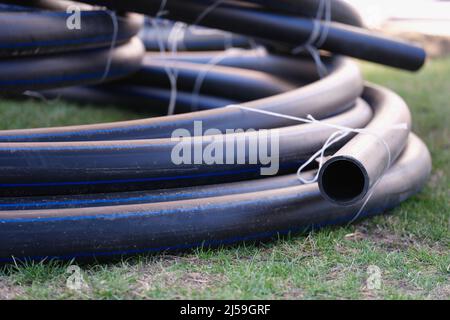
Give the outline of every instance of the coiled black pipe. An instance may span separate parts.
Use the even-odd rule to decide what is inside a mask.
[[[177,44],[177,50],[188,51],[202,51],[223,50],[224,46],[238,48],[236,47],[249,48],[251,45],[251,39],[238,35],[218,30],[211,29],[198,26],[194,28],[192,27],[185,29],[182,39],[178,39]],[[171,44],[169,40],[170,34],[173,31],[174,23],[166,19],[163,23],[159,23],[159,28],[157,29],[153,28],[152,23],[148,21],[139,34],[140,38],[148,51],[160,51],[159,37],[162,40],[163,46],[167,50],[170,48]]]
[[[28,90],[37,90],[75,85],[93,84],[126,76],[138,70],[144,53],[143,45],[136,37],[143,23],[143,19],[139,15],[133,14],[125,16],[116,15],[104,10],[99,10],[87,5],[81,6],[80,17],[83,26],[79,29],[68,28],[67,22],[72,13],[65,11],[74,3],[66,1],[56,4],[50,1],[31,2],[21,1],[19,5],[0,5],[0,67],[2,71],[0,75],[0,94],[13,93],[19,93]],[[28,4],[35,4],[40,6],[34,7],[24,6]]]
[[[280,234],[303,231],[329,225],[350,223],[355,217],[362,203],[349,206],[337,206],[323,199],[316,184],[285,186],[278,184],[278,188],[255,192],[226,195],[226,191],[233,190],[234,186],[221,185],[219,196],[189,200],[177,200],[169,202],[149,203],[133,205],[123,205],[69,209],[17,211],[8,211],[0,212],[0,227],[1,235],[0,254],[2,261],[11,261],[11,257],[39,259],[50,258],[87,258],[190,248],[197,246],[214,246],[234,243],[240,241],[261,239]],[[396,205],[419,190],[427,179],[431,168],[429,155],[426,148],[420,140],[412,136],[404,154],[382,179],[365,209],[359,214],[358,219],[378,214]],[[290,180],[297,182],[294,177]]]
[[[430,173],[431,161],[425,145],[410,131],[411,121],[409,110],[401,98],[389,90],[364,82],[356,64],[346,58],[332,55],[321,57],[328,72],[322,79],[318,76],[316,63],[308,56],[294,56],[269,45],[267,49],[256,47],[258,43],[300,44],[310,31],[318,1],[303,0],[304,8],[289,0],[277,2],[256,0],[228,3],[214,9],[197,23],[258,37],[248,43],[253,49],[227,49],[226,41],[218,53],[218,39],[185,38],[187,45],[176,50],[189,50],[191,43],[202,42],[202,52],[147,52],[139,69],[131,76],[97,86],[58,88],[64,86],[90,83],[59,81],[40,86],[31,83],[3,85],[4,92],[11,93],[34,89],[52,89],[39,92],[43,96],[100,104],[114,102],[125,107],[136,106],[161,114],[173,95],[167,76],[168,70],[178,75],[177,114],[132,121],[77,126],[0,131],[0,261],[8,262],[14,259],[87,258],[189,248],[202,245],[213,246],[258,239],[330,225],[349,223],[384,211],[398,204],[421,189]],[[333,21],[353,26],[334,25],[326,49],[334,53],[350,53],[350,41],[372,49],[351,55],[410,69],[417,69],[423,62],[423,50],[358,29],[362,24],[353,10],[340,2],[332,5]],[[232,154],[221,154],[218,163],[175,163],[171,152],[183,141],[194,150],[206,151],[211,139],[233,143]],[[268,164],[259,159],[254,163],[255,152],[251,148],[259,133],[248,129],[267,129],[267,148],[278,152],[278,174],[272,177],[260,176]],[[315,154],[332,135],[346,129],[346,136],[326,150],[327,161],[320,169],[314,162],[300,178],[312,178],[319,169],[318,183],[304,184],[294,172]],[[192,23],[213,1],[168,1],[169,16]],[[80,42],[78,51],[50,48],[56,54],[30,55],[26,50],[10,68],[10,76],[29,59],[49,59],[49,67],[65,54],[111,53],[108,48],[90,50]],[[160,1],[87,1],[149,14],[160,10]],[[167,47],[169,31],[146,39],[147,48]],[[117,63],[121,66],[141,60],[138,50],[129,48]],[[52,1],[26,1],[29,6],[58,10]],[[38,78],[47,71],[30,61],[30,77]],[[201,122],[203,131],[214,129],[202,140],[193,124]],[[170,137],[176,129],[183,129],[190,136],[182,139]],[[94,68],[104,57],[81,62]],[[238,144],[248,151],[242,159],[238,157]],[[308,114],[318,121],[303,123]],[[228,129],[243,129],[239,132],[223,134]],[[117,47],[112,52],[133,44],[128,42]],[[287,32],[276,37],[272,30]],[[251,20],[253,27],[246,31]],[[345,40],[341,35],[353,37]]]
[[[285,14],[274,12],[265,6],[249,6],[244,4],[254,1],[241,1],[237,3],[222,2],[212,10],[207,9],[217,1],[187,0],[173,0],[167,2],[165,9],[169,18],[207,26],[253,37],[266,39],[272,42],[283,44],[295,48],[308,42],[316,27],[314,19],[293,16],[291,11],[287,10]],[[318,20],[319,32],[328,34],[319,48],[336,53],[413,71],[421,68],[425,59],[425,51],[420,47],[383,36],[375,34],[364,29],[332,21],[330,23]],[[86,0],[83,2],[91,2],[100,3],[113,8],[141,12],[153,16],[157,14],[161,7],[161,0],[141,0],[130,2],[118,0]],[[299,7],[304,1],[299,1]],[[197,21],[200,15],[201,20]]]

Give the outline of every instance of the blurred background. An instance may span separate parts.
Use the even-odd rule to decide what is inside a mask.
[[[346,0],[359,10],[368,27],[381,30],[412,41],[419,42],[426,47],[429,56],[434,57],[450,54],[450,1],[446,0]]]

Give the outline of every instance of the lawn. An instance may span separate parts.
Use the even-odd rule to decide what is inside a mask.
[[[363,65],[365,78],[393,89],[405,98],[412,110],[415,130],[426,142],[432,154],[434,167],[431,179],[423,192],[382,216],[351,226],[325,229],[305,235],[297,235],[260,245],[243,245],[213,250],[199,249],[188,253],[141,256],[110,264],[80,265],[86,285],[81,291],[66,288],[68,262],[52,262],[12,265],[0,268],[0,299],[60,299],[65,298],[130,299],[190,299],[313,299],[322,298],[337,299],[370,298],[393,299],[450,299],[450,202],[450,131],[450,58],[429,61],[422,72],[414,74],[367,64]],[[141,115],[110,107],[79,107],[54,101],[21,103],[2,100],[0,104],[0,129],[101,122],[137,118]],[[370,266],[377,266],[381,272],[381,288],[373,290],[366,287],[367,280],[372,275]]]

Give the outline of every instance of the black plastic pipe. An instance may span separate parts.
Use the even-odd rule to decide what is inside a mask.
[[[120,78],[131,74],[139,69],[144,52],[144,48],[140,40],[136,36],[143,24],[142,16],[135,14],[120,15],[83,4],[77,4],[80,9],[80,29],[69,28],[67,22],[72,13],[67,13],[67,9],[76,3],[65,1],[55,2],[53,1],[16,1],[18,5],[0,5],[0,67],[2,71],[0,75],[0,94],[21,93],[25,91],[49,89],[74,85],[82,85],[93,84]]]
[[[158,203],[87,208],[47,210],[9,211],[0,212],[0,261],[11,262],[15,259],[31,259],[38,260],[46,258],[71,259],[83,259],[96,258],[171,250],[181,250],[198,246],[218,246],[244,241],[253,241],[293,232],[302,232],[321,227],[352,222],[355,218],[362,219],[380,213],[396,205],[419,190],[428,178],[431,168],[430,156],[424,144],[417,138],[412,136],[407,148],[401,157],[382,179],[368,203],[360,213],[361,202],[350,206],[336,206],[322,198],[317,184],[300,185],[251,193]],[[55,241],[55,237],[59,238],[64,241]]]
[[[404,101],[395,94],[385,89],[373,86],[368,86],[362,96],[375,108],[374,116],[365,129],[326,161],[320,171],[319,178],[319,185],[323,195],[330,201],[340,204],[352,204],[364,198],[368,192],[397,158],[407,141],[410,132],[411,122],[411,116],[408,108]],[[376,92],[381,90],[383,94]]]
[[[125,107],[136,105],[160,112],[173,96],[166,73],[178,74],[177,112],[191,111],[189,104],[195,97],[204,110],[132,121],[52,128],[5,130],[0,132],[0,260],[6,262],[16,259],[42,260],[46,258],[77,259],[230,244],[238,241],[257,240],[283,234],[350,222],[384,212],[420,190],[429,175],[431,163],[428,151],[422,142],[410,132],[410,114],[402,99],[387,89],[364,83],[357,65],[346,58],[332,55],[342,53],[408,69],[418,68],[424,60],[422,49],[379,36],[361,28],[356,14],[339,1],[332,5],[333,21],[323,48],[332,52],[322,57],[328,74],[319,78],[316,63],[309,58],[276,51],[277,46],[255,47],[254,39],[249,39],[253,50],[234,49],[216,52],[217,38],[204,41],[206,52],[149,52],[143,57],[143,44],[134,37],[132,15],[122,15],[119,30],[130,37],[111,50],[101,41],[92,49],[87,42],[71,46],[48,46],[41,54],[23,50],[17,59],[6,56],[0,58],[0,66],[4,66],[0,86],[2,93],[9,94],[25,90],[50,89],[41,94],[86,103],[117,103]],[[212,0],[168,1],[169,17],[203,24],[256,37],[259,43],[277,43],[291,48],[302,43],[312,32],[314,10],[320,2],[311,0],[270,2],[261,0],[232,2],[219,6],[199,19]],[[175,129],[184,129],[191,135],[183,141],[204,152],[211,140],[241,142],[249,152],[238,161],[235,147],[231,163],[174,163],[171,153],[182,139],[171,137]],[[261,170],[266,164],[260,159],[250,161],[257,153],[249,148],[257,136],[257,132],[223,133],[228,129],[267,129],[269,149],[278,154],[278,175],[271,177],[261,176]],[[295,173],[299,166],[312,159],[332,134],[344,129],[348,134],[324,152],[327,162],[320,168],[314,160],[300,176],[311,178],[319,171],[318,183],[304,184]],[[72,3],[42,0],[22,2],[28,9],[7,7],[6,14],[28,11],[42,19],[42,8],[58,13]],[[161,1],[146,0],[132,2],[102,1],[117,8],[140,12],[156,13]],[[86,34],[106,35],[113,30],[104,18],[100,29],[88,28]],[[16,38],[9,33],[0,36],[20,43],[27,34],[32,34],[31,26],[24,23],[24,34]],[[65,86],[95,83],[102,80],[116,81],[99,86],[59,88]],[[60,35],[73,40],[72,35],[51,31],[41,37],[50,40]],[[107,59],[111,57],[111,74],[100,76]],[[79,72],[97,74],[91,78],[70,78]],[[160,48],[157,39],[148,39],[147,48]],[[216,129],[203,139],[198,136],[208,129]],[[201,121],[203,132],[196,131],[193,124]],[[203,76],[199,92],[191,92]],[[114,80],[119,77],[135,72],[131,77]],[[318,121],[305,120],[310,114]],[[69,80],[57,78],[69,74]],[[30,47],[39,48],[38,40]],[[316,22],[324,28],[325,21]]]
[[[195,112],[180,115],[101,124],[52,128],[46,128],[0,131],[0,142],[27,142],[90,141],[161,138],[170,136],[174,129],[183,128],[192,131],[193,121],[202,121],[204,129],[214,128],[223,131],[229,128],[231,123],[234,128],[249,129],[247,128],[260,129],[275,128],[299,123],[295,121],[263,115],[248,111],[239,110],[235,108],[224,108],[219,110],[211,110]],[[329,75],[321,80],[288,92],[273,96],[244,103],[242,105],[246,107],[278,112],[282,114],[301,117],[305,117],[310,114],[317,119],[322,119],[349,109],[363,91],[363,83],[360,72],[356,64],[348,60],[337,58],[329,66]],[[304,73],[307,78],[312,78],[310,72],[316,73],[313,63],[310,59],[307,63],[312,67],[306,68]]]
[[[297,16],[291,16],[292,12],[285,14],[275,13],[263,9],[224,3],[209,11],[208,8],[213,2],[175,0],[167,2],[165,9],[168,19],[181,20],[188,23],[198,23],[209,27],[221,29],[236,33],[290,45],[293,49],[307,43],[316,27],[314,20]],[[422,48],[412,44],[392,39],[382,35],[378,35],[363,29],[334,22],[326,23],[322,21],[316,21],[319,28],[319,34],[326,32],[326,37],[319,49],[327,50],[331,52],[408,70],[415,71],[421,68],[425,61],[426,53]],[[143,0],[128,2],[117,0],[94,0],[84,2],[97,3],[117,9],[140,12],[153,16],[157,15],[161,4],[160,0]],[[200,15],[202,17],[201,21],[196,22]]]

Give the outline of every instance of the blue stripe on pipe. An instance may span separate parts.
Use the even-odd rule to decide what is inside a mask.
[[[224,176],[229,175],[235,175],[245,173],[252,173],[256,172],[262,168],[258,167],[256,168],[252,168],[244,169],[213,172],[195,174],[189,175],[185,175],[162,177],[137,178],[135,179],[123,179],[107,180],[87,181],[49,182],[41,183],[0,183],[0,188],[19,187],[38,187],[57,186],[80,185],[97,185],[106,184],[129,183],[151,182],[154,181],[171,181],[181,179],[192,179],[204,177]],[[302,163],[288,163],[280,164],[280,168],[287,169],[297,167]]]
[[[0,188],[19,187],[39,187],[58,186],[81,185],[98,185],[105,184],[128,183],[150,182],[155,181],[169,181],[181,179],[190,179],[204,177],[232,175],[243,173],[248,173],[255,172],[261,168],[253,168],[251,169],[247,169],[216,172],[206,173],[191,175],[172,176],[164,177],[154,177],[146,178],[126,179],[106,180],[92,181],[85,181],[63,182],[32,183],[4,183],[0,184]]]
[[[32,47],[39,46],[37,47],[54,46],[60,46],[73,44],[94,43],[105,41],[111,41],[112,37],[111,35],[107,35],[103,36],[99,36],[86,38],[72,39],[48,40],[37,41],[33,42],[21,43],[0,43],[0,49],[10,49],[21,48]],[[121,42],[129,38],[116,39],[117,42]]]
[[[0,86],[26,85],[37,84],[46,84],[58,82],[69,81],[76,81],[81,80],[101,78],[105,72],[103,71],[100,72],[88,73],[70,75],[58,76],[54,76],[45,78],[33,79],[24,79],[4,80],[0,80]],[[124,72],[120,72],[116,70],[109,73],[108,75],[113,76],[123,74]]]
[[[195,193],[183,193],[185,194],[169,195],[160,196],[162,195],[146,196],[139,197],[119,198],[100,199],[78,200],[59,201],[49,202],[41,202],[19,203],[8,203],[0,204],[0,208],[45,208],[53,206],[79,205],[90,204],[96,204],[119,203],[125,203],[141,201],[156,200],[161,200],[163,197],[168,200],[173,199],[171,198],[181,199],[180,196],[187,198],[192,197]],[[207,195],[207,193],[202,193],[203,195]]]
[[[78,258],[88,258],[140,254],[156,252],[179,250],[205,246],[205,247],[212,246],[228,245],[240,242],[270,238],[279,235],[287,235],[291,233],[300,233],[323,228],[329,226],[348,223],[354,219],[352,218],[342,217],[320,223],[312,224],[308,226],[296,227],[283,230],[263,232],[249,235],[229,238],[221,240],[211,240],[187,244],[183,244],[170,246],[149,248],[103,252],[84,252],[67,255],[53,256],[31,256],[4,258],[0,258],[0,262],[14,262],[18,260],[42,260],[47,259],[70,260]],[[392,207],[390,205],[382,208],[378,208],[373,210],[361,213],[360,218],[364,218],[384,211]]]

